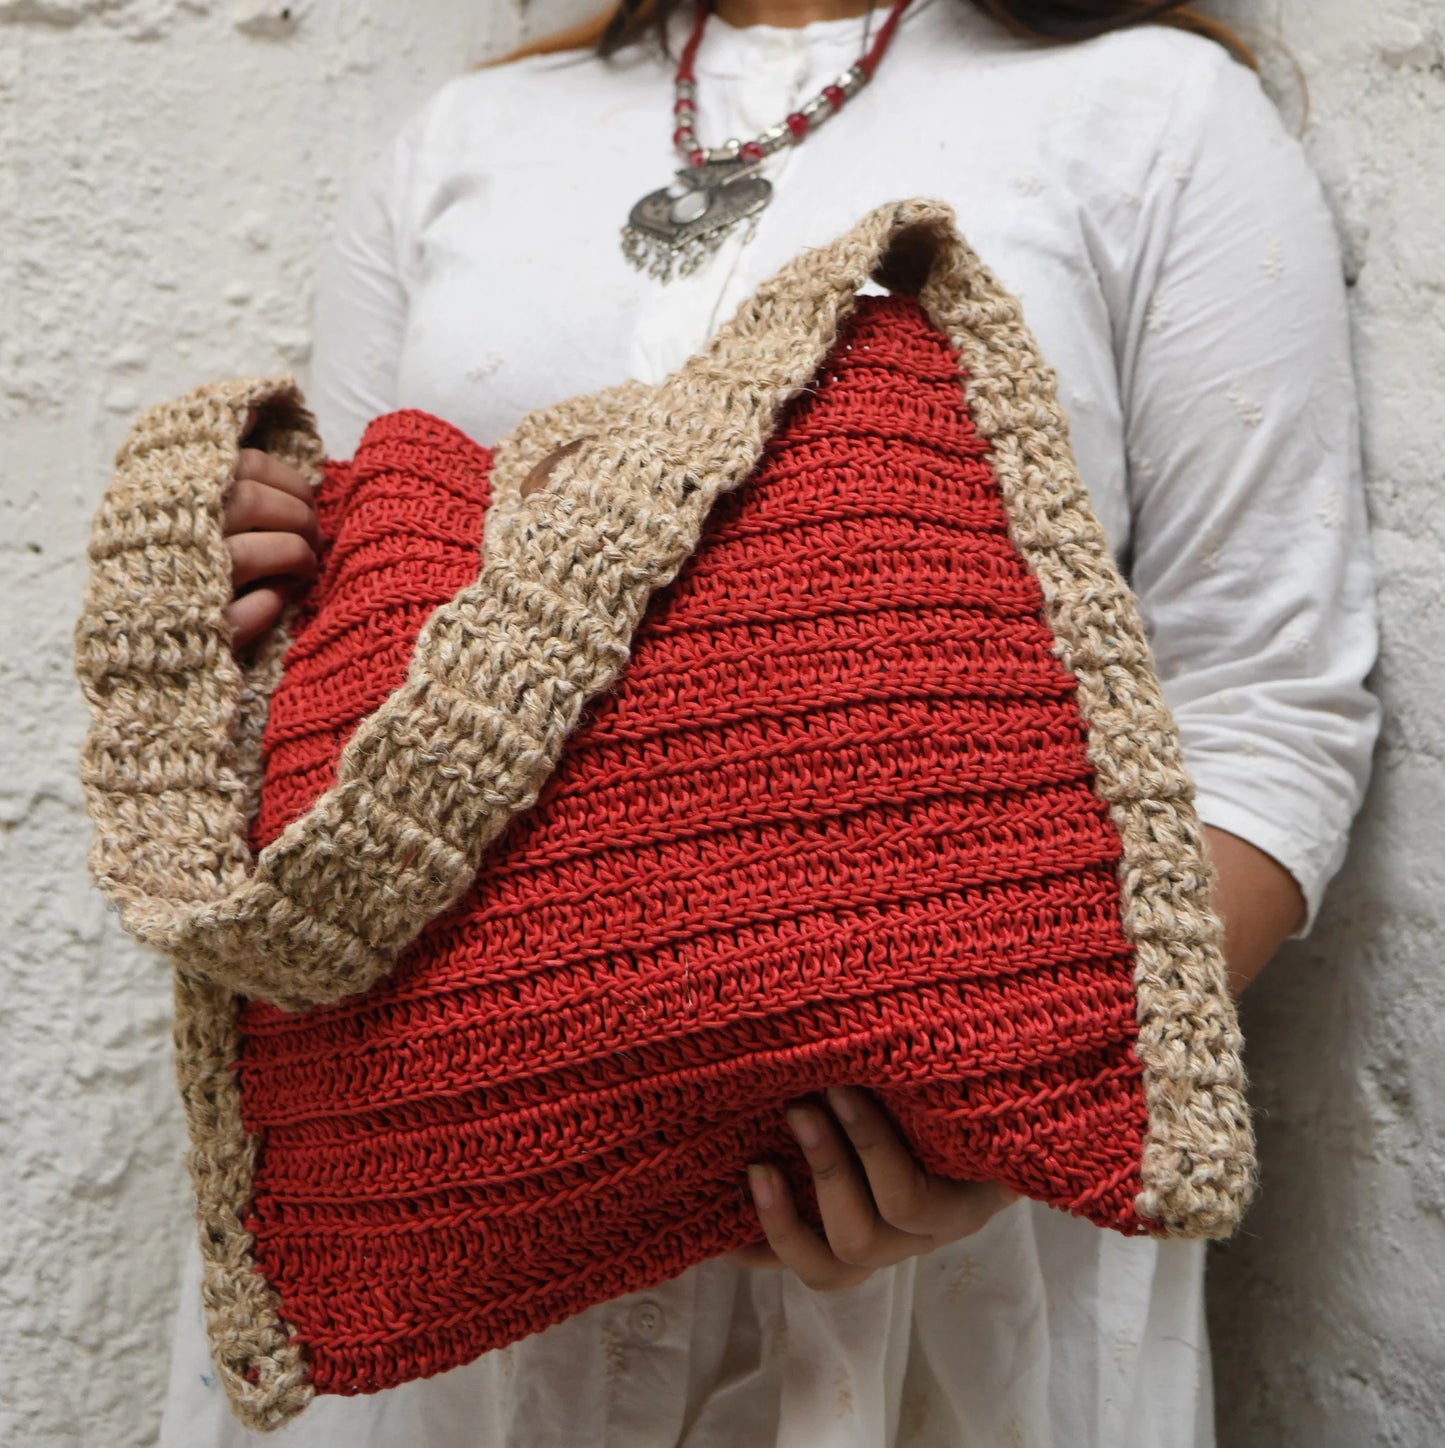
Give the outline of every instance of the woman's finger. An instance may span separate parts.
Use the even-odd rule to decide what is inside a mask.
[[[239,451],[236,472],[236,478],[249,478],[279,489],[309,503],[313,497],[313,491],[305,478],[297,469],[266,452],[253,448],[243,448]]]
[[[234,599],[225,611],[225,618],[232,631],[232,649],[241,649],[272,627],[279,619],[286,601],[286,590],[280,585],[260,584]]]
[[[863,1169],[872,1199],[883,1223],[908,1235],[937,1242],[955,1241],[980,1229],[998,1211],[1018,1198],[1016,1194],[994,1182],[957,1182],[930,1175],[918,1163],[884,1111],[868,1092],[849,1087],[836,1087],[828,1089],[827,1099]]]
[[[319,528],[315,512],[309,503],[284,490],[251,478],[239,478],[231,488],[226,505],[223,531],[226,536],[253,530],[287,531],[303,535],[315,551],[320,548]]]
[[[840,1262],[871,1269],[894,1264],[927,1249],[929,1244],[882,1219],[869,1183],[847,1139],[827,1111],[801,1104],[786,1111],[788,1123],[804,1152],[813,1175],[821,1218],[830,1248]]]
[[[239,590],[258,579],[284,575],[306,580],[314,578],[318,569],[317,557],[307,540],[298,534],[290,532],[244,532],[228,537],[225,541],[232,558],[232,585],[234,590]]]
[[[836,1290],[856,1285],[871,1275],[873,1269],[841,1263],[829,1247],[799,1217],[785,1177],[776,1167],[754,1163],[748,1167],[749,1182],[761,1225],[778,1266],[791,1269],[808,1286],[817,1290]]]
[[[922,1236],[936,1236],[941,1223],[941,1206],[933,1179],[920,1167],[890,1121],[868,1092],[842,1087],[828,1090],[828,1101],[862,1167],[880,1217],[894,1227]]]

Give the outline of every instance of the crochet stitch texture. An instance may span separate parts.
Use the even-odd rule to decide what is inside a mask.
[[[248,1228],[324,1391],[375,1387],[445,1369],[751,1239],[755,1228],[740,1183],[758,1148],[787,1153],[777,1104],[833,1083],[867,1082],[938,1175],[997,1180],[1108,1225],[1134,1232],[1146,1112],[1137,1057],[1132,953],[1119,924],[1118,839],[1094,790],[1073,680],[1054,656],[1038,586],[1013,547],[983,444],[966,419],[948,346],[910,300],[866,298],[840,333],[832,367],[785,420],[754,477],[713,505],[699,549],[635,631],[624,676],[591,706],[538,800],[488,853],[466,898],[410,946],[389,978],[362,996],[299,1016],[255,1001],[242,1010],[240,1074],[245,1125],[262,1147]],[[442,422],[403,412],[374,422],[349,469],[322,488],[322,531],[334,539],[272,703],[256,845],[263,848],[331,784],[344,739],[400,682],[420,623],[473,575],[490,459]],[[791,1152],[795,1188],[808,1186],[805,1164]]]
[[[1223,1235],[1236,1223],[1253,1175],[1239,1051],[1189,787],[1135,611],[1074,473],[1050,381],[1016,312],[934,203],[899,203],[779,273],[701,355],[657,390],[630,386],[535,414],[488,458],[451,428],[415,413],[379,420],[350,468],[333,464],[320,500],[331,543],[322,579],[300,614],[269,720],[267,780],[256,815],[258,730],[287,639],[279,633],[243,673],[225,648],[217,521],[246,405],[261,401],[275,449],[315,466],[314,440],[293,391],[264,383],[203,390],[138,427],[98,526],[78,662],[97,721],[86,760],[98,875],[137,929],[177,957],[179,1067],[190,1118],[213,1347],[239,1414],[272,1427],[319,1391],[364,1391],[445,1367],[749,1239],[741,1164],[771,1149],[808,1185],[776,1108],[788,1096],[847,1079],[874,1087],[931,1171],[996,1178],[1120,1229]],[[931,263],[916,304],[853,295],[897,239],[925,239]],[[541,455],[582,436],[540,491],[522,501],[519,482]],[[185,503],[176,471],[203,482]]]

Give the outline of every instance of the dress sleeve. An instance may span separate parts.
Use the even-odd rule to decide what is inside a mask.
[[[1315,174],[1252,73],[1221,54],[1200,73],[1191,103],[1182,100],[1152,166],[1119,282],[1115,342],[1126,419],[1132,535],[1128,563],[1169,702],[1178,720],[1202,820],[1253,843],[1289,869],[1307,900],[1307,935],[1327,884],[1343,861],[1349,827],[1363,797],[1381,711],[1364,683],[1377,654],[1377,629],[1343,271],[1333,222]]]
[[[412,119],[354,182],[339,211],[333,236],[321,265],[313,313],[312,352],[305,392],[329,456],[350,458],[367,423],[380,414],[395,409],[397,377],[407,309],[400,222],[421,120],[420,114]]]

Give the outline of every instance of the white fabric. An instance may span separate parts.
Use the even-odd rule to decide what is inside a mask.
[[[1214,1442],[1210,1361],[1203,1313],[1203,1244],[1126,1239],[1038,1204],[1020,1201],[971,1238],[883,1271],[848,1292],[817,1293],[792,1274],[710,1260],[657,1288],[605,1303],[461,1369],[365,1398],[319,1398],[275,1440],[284,1448],[1046,1448],[1211,1448]],[[263,1442],[231,1417],[205,1346],[196,1252],[187,1257],[160,1448],[241,1448]]]
[[[536,406],[635,376],[654,381],[689,354],[756,284],[804,246],[830,240],[874,204],[915,194],[949,201],[972,245],[1016,295],[1058,378],[1082,472],[1114,549],[1140,596],[1206,820],[1257,844],[1292,870],[1314,916],[1362,794],[1379,713],[1362,684],[1377,645],[1343,289],[1335,237],[1316,179],[1251,74],[1205,40],[1154,27],[1057,49],[1015,42],[959,0],[916,0],[872,86],[808,142],[768,161],[778,192],[749,243],[737,234],[697,276],[664,287],[627,267],[617,237],[631,203],[670,178],[670,68],[655,57],[536,59],[455,79],[427,103],[355,189],[342,218],[320,295],[310,395],[332,455],[348,456],[369,418],[402,405],[426,408],[490,443]],[[600,1306],[476,1364],[369,1399],[319,1401],[281,1441],[303,1448],[483,1448],[775,1444],[782,1448],[1135,1448],[1206,1448],[1213,1440],[1201,1246],[1124,1239],[1031,1203],[1017,1204],[973,1238],[887,1271],[845,1294],[814,1294],[791,1275],[709,1262],[650,1292]],[[700,133],[709,144],[769,126],[849,63],[860,45],[861,21],[733,29],[713,19],[698,60]],[[192,1252],[179,1317],[163,1448],[218,1448],[247,1439],[230,1421],[205,1353]]]

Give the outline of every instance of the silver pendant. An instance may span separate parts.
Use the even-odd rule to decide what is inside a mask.
[[[745,219],[749,224],[748,239],[756,224],[756,215],[770,202],[773,187],[769,181],[757,174],[760,161],[712,161],[676,172],[677,182],[648,194],[634,206],[622,234],[623,253],[633,265],[666,283],[675,275],[687,276],[721,245],[723,238]]]

